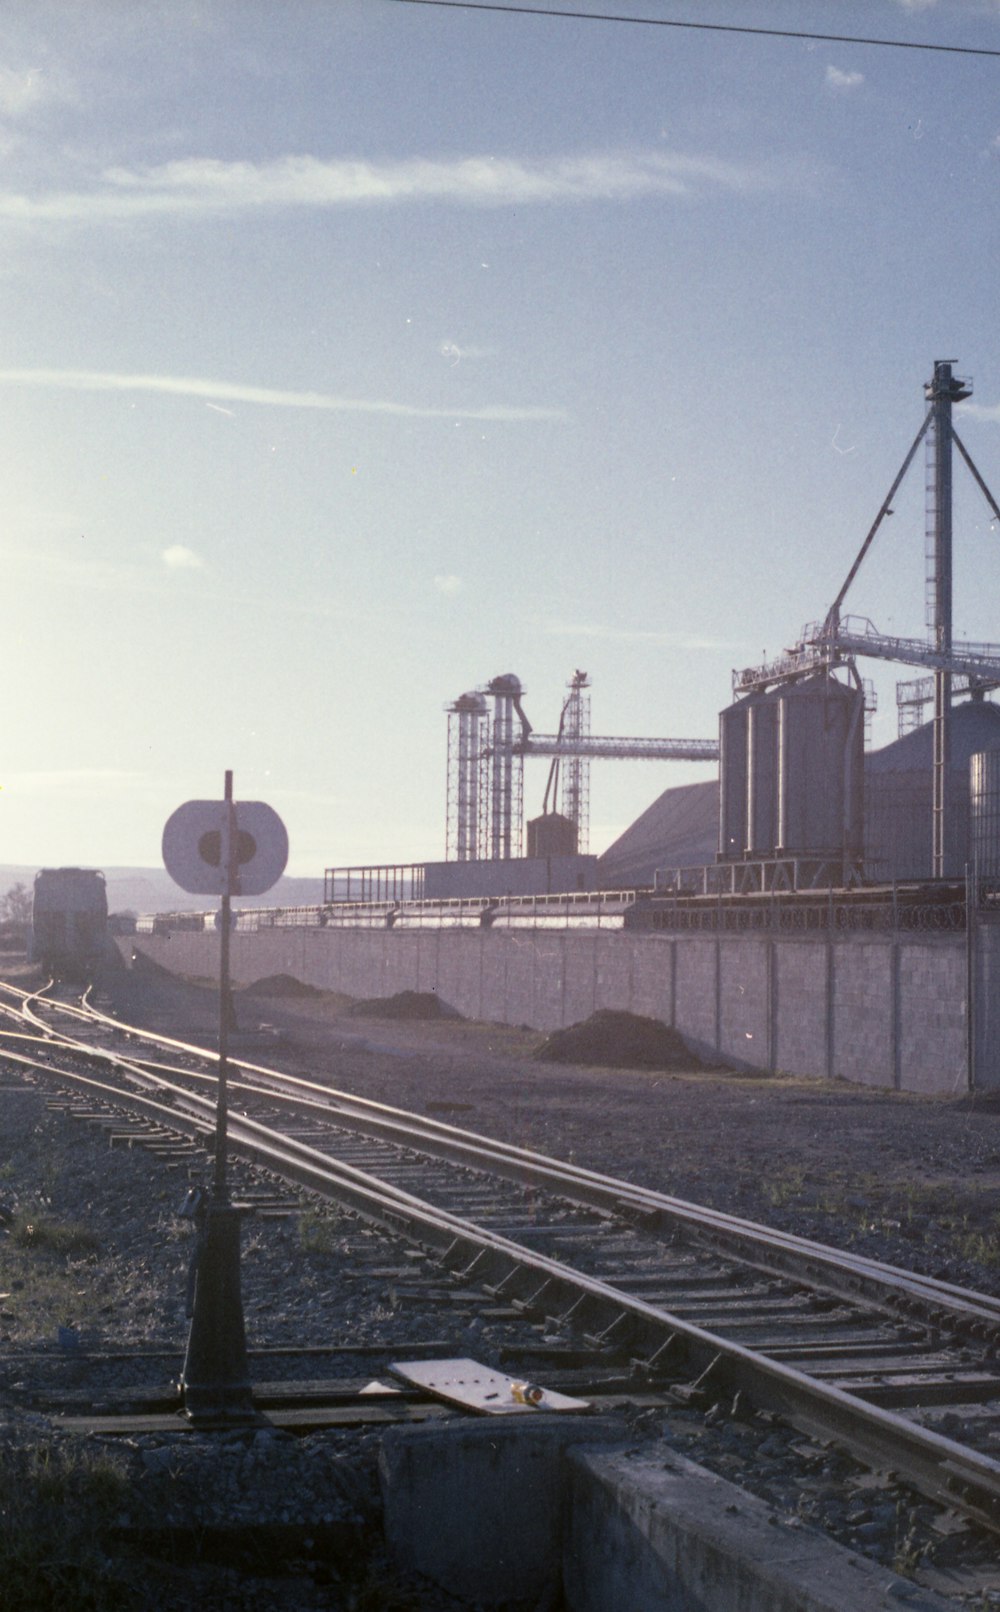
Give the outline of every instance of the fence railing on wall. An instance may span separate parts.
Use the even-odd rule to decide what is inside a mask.
[[[964,887],[948,885],[931,899],[913,899],[909,892],[889,889],[873,897],[862,891],[803,895],[775,894],[752,900],[725,897],[689,898],[657,895],[634,914],[632,926],[672,932],[820,934],[962,933],[966,927],[966,903]],[[996,910],[1000,916],[1000,896]]]

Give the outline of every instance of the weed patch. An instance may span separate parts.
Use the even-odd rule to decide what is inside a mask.
[[[61,1222],[29,1212],[22,1212],[15,1217],[10,1226],[10,1237],[16,1247],[36,1252],[71,1258],[99,1252],[99,1240],[89,1228],[79,1224]]]
[[[124,1466],[109,1453],[45,1444],[6,1452],[0,1468],[0,1581],[3,1585],[3,1604],[24,1612],[49,1612],[58,1607],[73,1607],[78,1612],[116,1612],[135,1603],[134,1592],[102,1546],[128,1493],[128,1480]]]
[[[773,1207],[783,1207],[798,1200],[802,1196],[806,1183],[806,1176],[803,1167],[797,1166],[790,1166],[784,1171],[769,1178],[761,1183],[761,1194],[765,1201]]]
[[[336,1252],[339,1238],[339,1224],[336,1217],[316,1210],[306,1210],[300,1214],[298,1225],[299,1244],[304,1253],[314,1255],[329,1255]]]

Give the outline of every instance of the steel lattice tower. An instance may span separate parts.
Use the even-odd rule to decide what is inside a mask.
[[[952,361],[935,361],[933,378],[924,388],[931,416],[927,437],[926,522],[927,588],[927,625],[931,630],[934,649],[941,655],[952,655],[952,404],[971,395],[972,386],[952,375]],[[932,876],[939,878],[945,874],[946,798],[952,692],[952,670],[938,667],[934,673],[932,849]]]
[[[522,686],[512,673],[492,679],[486,692],[493,697],[494,707],[490,745],[490,808],[489,857],[494,860],[505,860],[521,856],[523,827],[523,751],[519,746],[530,729],[521,707]],[[515,715],[518,720],[518,728],[515,734]]]
[[[579,854],[587,853],[589,838],[589,787],[590,761],[585,755],[569,753],[564,760],[561,799],[563,815],[574,825],[576,832],[576,849]],[[588,738],[590,733],[590,715],[589,680],[585,672],[577,671],[568,686],[570,691],[564,707],[561,731],[567,741],[573,742]]]
[[[476,860],[485,854],[484,824],[488,781],[484,754],[488,739],[489,721],[486,701],[480,693],[465,693],[448,708],[447,814],[445,860]]]

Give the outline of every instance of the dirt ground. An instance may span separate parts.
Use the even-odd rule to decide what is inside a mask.
[[[751,1076],[697,1066],[659,1070],[552,1064],[535,1057],[544,1038],[531,1030],[438,1017],[429,1020],[351,1015],[349,999],[317,993],[297,994],[280,980],[273,995],[258,986],[237,994],[233,1053],[282,1067],[394,1106],[427,1112],[459,1127],[481,1131],[646,1185],[992,1293],[1000,1293],[1000,1107],[995,1098],[923,1098],[808,1078]],[[123,974],[110,992],[121,1015],[170,1024],[175,1035],[212,1036],[218,1015],[214,989],[180,982],[154,969]]]
[[[554,1063],[538,1058],[544,1037],[529,1030],[475,1023],[389,1004],[385,1014],[280,980],[236,994],[232,1053],[461,1127],[490,1133],[637,1182],[987,1291],[1000,1294],[1000,1106],[971,1100],[929,1100],[786,1076],[768,1079],[673,1062],[677,1044],[665,1038],[665,1070]],[[7,1248],[0,1307],[0,1339],[12,1349],[2,1387],[22,1396],[57,1372],[76,1369],[65,1331],[95,1351],[183,1345],[187,1242],[176,1218],[182,1183],[133,1149],[110,1150],[88,1128],[44,1113],[43,1093],[25,1095],[11,1082],[0,1149],[0,1222],[12,1228],[22,1199],[74,1240],[73,1246]],[[740,1482],[748,1479],[732,1441],[750,1441],[751,1487],[779,1514],[813,1522],[846,1546],[905,1572],[918,1563],[924,1582],[971,1608],[994,1604],[979,1594],[979,1567],[992,1585],[994,1548],[964,1537],[910,1536],[921,1507],[899,1510],[894,1496],[875,1509],[847,1481],[833,1452],[803,1503],[793,1445],[723,1419],[716,1430],[684,1410],[644,1430]],[[420,1337],[421,1314],[387,1304],[381,1243],[349,1218],[333,1223],[330,1246],[307,1246],[296,1227],[279,1222],[249,1236],[243,1252],[244,1301],[254,1346],[346,1337],[367,1341]],[[173,1584],[162,1563],[116,1554],[111,1585],[87,1605],[109,1609],[149,1605],[148,1584],[169,1612],[197,1605],[208,1612],[374,1606],[439,1611],[452,1600],[434,1587],[389,1594],[376,1544],[350,1570],[377,1577],[356,1595],[316,1577],[260,1580],[236,1566]],[[373,1449],[320,1435],[275,1450],[275,1462],[247,1476],[243,1448],[227,1445],[224,1488],[217,1450],[210,1451],[214,1502],[225,1520],[238,1500],[269,1519],[294,1480],[308,1502],[313,1460],[342,1459],[358,1492],[375,1493]],[[31,1526],[0,1529],[0,1581],[27,1533],[36,1542],[48,1586],[57,1570],[79,1589],[90,1521],[56,1549],[40,1497],[52,1491],[51,1462],[65,1454],[46,1420],[20,1410],[0,1426],[0,1469],[15,1492],[13,1456],[34,1462],[46,1480],[20,1497]],[[98,997],[123,1020],[212,1046],[218,1030],[216,989],[141,965],[106,978]],[[159,1502],[160,1463],[167,1463],[163,1504],[176,1502],[174,1434],[131,1451],[142,1467],[112,1488],[115,1512],[140,1520]],[[450,1351],[491,1360],[489,1339],[477,1317]],[[16,959],[0,957],[0,975],[26,985],[32,976]],[[373,1256],[380,1271],[377,1283],[359,1280]],[[26,1605],[69,1605],[62,1593]],[[111,1475],[98,1465],[102,1505]],[[92,1531],[99,1544],[105,1523],[95,1511]],[[109,1561],[99,1553],[93,1573],[105,1574]],[[0,1493],[0,1513],[19,1517]],[[591,1056],[598,1036],[579,1037]]]

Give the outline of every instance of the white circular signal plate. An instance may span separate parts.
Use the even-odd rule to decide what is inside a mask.
[[[221,862],[222,838],[227,807],[225,801],[188,801],[174,811],[163,830],[162,855],[167,871],[177,884],[190,893],[239,896],[260,894],[271,888],[284,871],[288,855],[288,835],[280,816],[264,802],[240,801],[232,803],[236,847],[233,880],[227,885],[227,870]]]

